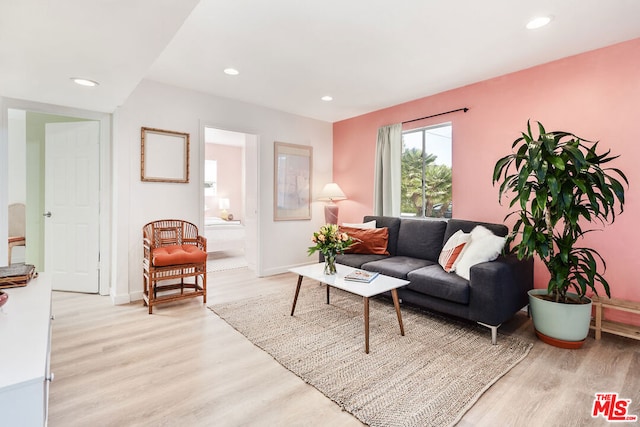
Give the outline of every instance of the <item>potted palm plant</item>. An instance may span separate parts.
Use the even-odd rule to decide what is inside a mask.
[[[615,222],[617,204],[620,214],[624,206],[624,187],[621,180],[628,186],[628,181],[624,173],[617,168],[607,167],[607,164],[618,157],[610,155],[610,150],[599,152],[598,142],[587,141],[571,133],[561,131],[547,132],[542,124],[538,123],[538,136],[534,137],[529,121],[526,130],[512,145],[512,153],[498,160],[493,171],[493,184],[499,183],[499,202],[506,195],[514,196],[509,205],[514,210],[505,217],[516,216],[516,221],[506,243],[514,243],[512,249],[520,259],[539,256],[551,275],[546,289],[535,289],[529,292],[530,308],[536,333],[543,341],[564,347],[579,348],[588,334],[591,315],[591,300],[585,295],[589,290],[598,295],[597,285],[601,286],[610,298],[609,285],[603,274],[606,269],[606,262],[595,249],[579,246],[578,241],[593,228],[588,227],[594,222],[603,225]]]

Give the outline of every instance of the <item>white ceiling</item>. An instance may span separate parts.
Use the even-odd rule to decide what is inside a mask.
[[[597,48],[640,37],[640,0],[321,0],[56,0],[0,0],[0,95],[110,113],[120,106],[143,78],[331,122],[337,121]],[[523,28],[528,20],[539,14],[551,14],[554,18],[549,26],[533,31]],[[98,88],[85,88],[73,84],[68,78],[77,76],[100,81]],[[233,77],[221,73],[225,67],[238,68],[240,75]],[[321,102],[320,97],[327,94],[334,97],[333,102]]]

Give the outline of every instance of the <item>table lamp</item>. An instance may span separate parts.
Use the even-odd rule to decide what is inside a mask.
[[[325,217],[325,222],[331,224],[337,224],[338,218],[338,214],[339,208],[334,202],[339,200],[343,200],[347,199],[344,193],[339,186],[335,183],[329,183],[324,186],[317,200],[324,201],[328,201],[329,203],[325,205],[324,211]]]
[[[229,214],[227,210],[230,206],[230,200],[227,198],[220,198],[219,201],[220,217],[225,220],[229,220]]]

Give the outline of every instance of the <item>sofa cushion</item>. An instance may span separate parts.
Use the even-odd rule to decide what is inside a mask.
[[[444,234],[447,223],[441,220],[415,219],[403,219],[399,228],[397,255],[422,259],[437,262],[439,256],[443,246],[444,238]]]
[[[362,265],[369,262],[376,261],[387,258],[389,257],[385,255],[363,254],[340,254],[336,256],[336,263],[349,266],[356,268],[361,268]]]
[[[471,239],[471,233],[465,233],[461,230],[459,230],[448,239],[443,248],[438,259],[439,264],[442,266],[445,272],[451,272],[455,271],[456,266]]]
[[[389,238],[387,248],[391,256],[397,255],[398,233],[400,226],[401,219],[396,217],[376,216],[365,216],[363,219],[364,223],[374,220],[376,221],[376,227],[381,228],[385,227],[388,228]]]
[[[471,232],[471,240],[465,249],[456,266],[456,274],[465,279],[469,280],[470,276],[470,268],[474,265],[484,262],[495,260],[500,254],[505,244],[505,237],[496,236],[493,232],[483,226],[477,225]]]
[[[469,281],[462,278],[454,274],[447,273],[438,265],[432,265],[409,272],[407,276],[411,283],[406,288],[419,293],[462,304],[469,304],[470,298],[470,290]]]
[[[365,229],[341,226],[339,228],[341,232],[347,233],[350,237],[354,239],[354,243],[343,252],[346,253],[367,254],[390,255],[387,249],[388,241],[388,230],[386,227],[382,228]]]
[[[406,279],[409,272],[426,266],[435,264],[434,262],[422,259],[400,256],[395,256],[376,261],[368,262],[362,265],[361,268],[368,271],[378,272],[385,275],[402,279]]]
[[[207,258],[207,253],[199,249],[197,246],[189,244],[182,245],[171,245],[159,247],[152,250],[152,264],[157,267],[165,266],[200,263],[204,263]]]

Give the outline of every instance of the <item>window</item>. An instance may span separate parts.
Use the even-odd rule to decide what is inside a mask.
[[[217,196],[217,160],[205,160],[204,181],[204,192],[205,196]]]
[[[402,139],[401,180],[401,215],[418,217],[451,218],[452,214],[452,135],[452,125],[449,123],[430,127],[403,132]]]

